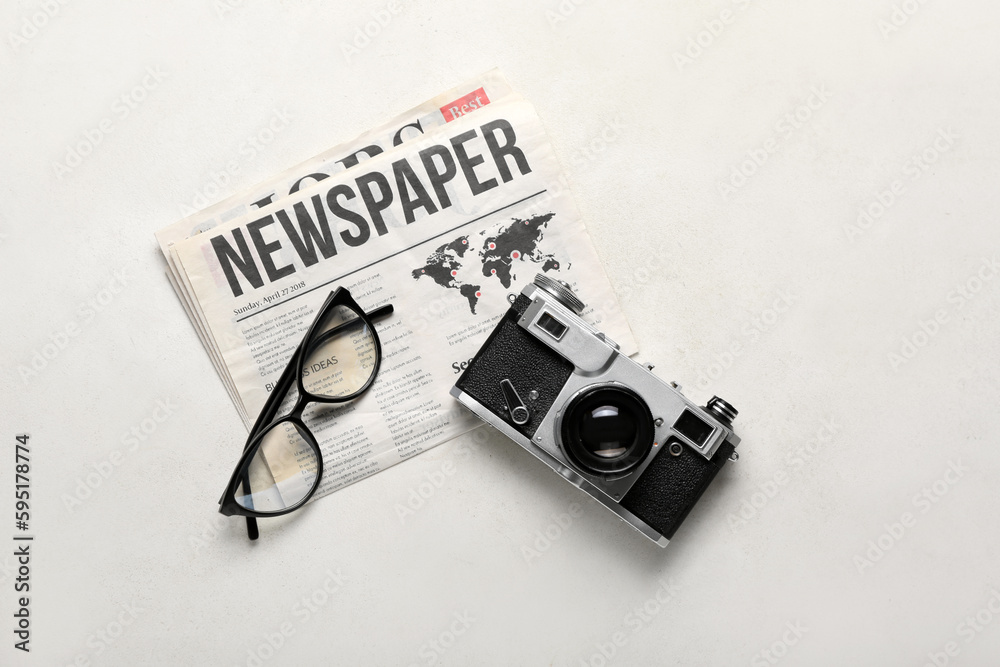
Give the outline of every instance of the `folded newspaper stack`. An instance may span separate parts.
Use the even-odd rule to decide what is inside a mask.
[[[509,306],[508,299],[540,272],[568,282],[589,305],[583,316],[621,345],[625,354],[635,353],[635,342],[579,214],[566,188],[549,142],[531,105],[514,92],[496,69],[435,98],[348,143],[339,145],[254,187],[161,230],[156,236],[168,265],[168,275],[240,415],[249,428],[320,306],[335,287],[346,287],[366,311],[391,302],[395,314],[377,325],[385,358],[374,386],[356,401],[310,422],[323,451],[325,475],[315,497],[320,497],[480,425],[447,394],[458,375]]]

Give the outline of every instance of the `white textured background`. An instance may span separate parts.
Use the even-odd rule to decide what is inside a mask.
[[[13,436],[24,429],[33,435],[32,654],[13,651],[13,557],[0,558],[0,664],[65,665],[743,665],[994,665],[1000,653],[1000,600],[998,509],[998,278],[989,267],[1000,240],[997,211],[1000,6],[981,0],[901,1],[893,28],[894,0],[703,2],[398,2],[399,12],[349,62],[342,51],[385,2],[130,2],[6,2],[0,12],[0,275],[3,321],[0,433],[0,545],[13,534]],[[207,203],[247,187],[495,65],[538,107],[640,345],[640,356],[701,401],[718,392],[740,409],[741,460],[723,473],[664,552],[499,436],[459,439],[328,498],[287,520],[262,522],[262,540],[249,545],[239,521],[219,518],[215,504],[242,444],[243,428],[164,275],[152,234],[202,195]],[[68,174],[54,166],[107,117],[113,130]],[[165,76],[124,119],[113,105],[142,81],[148,67]],[[443,470],[454,473],[402,522],[396,506]],[[535,559],[524,555],[574,502],[583,510]],[[289,114],[290,124],[251,157],[244,143],[268,125],[276,111]],[[36,375],[18,371],[66,328],[76,332]],[[156,413],[157,400],[172,413],[132,451],[124,436]],[[111,473],[77,506],[65,502],[96,469]],[[210,179],[233,159],[240,170],[220,189]],[[110,285],[118,292],[89,317],[85,305]],[[895,369],[889,357],[915,338],[920,348]],[[719,189],[740,168],[753,173],[727,194]],[[864,229],[855,226],[860,210],[872,207],[881,215]],[[931,337],[918,332],[939,310],[945,318]],[[345,583],[328,596],[322,586],[339,568]],[[669,602],[655,602],[661,580],[676,587]],[[881,213],[877,198],[897,181],[897,194]],[[782,294],[794,302],[780,313],[768,311]],[[798,111],[805,120],[790,128],[781,119]],[[916,497],[938,483],[933,505]],[[301,599],[324,600],[306,615]],[[814,441],[805,464],[794,452]],[[950,464],[966,470],[945,482]]]

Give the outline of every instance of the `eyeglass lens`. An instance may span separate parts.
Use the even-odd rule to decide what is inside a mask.
[[[319,323],[306,347],[302,368],[302,379],[305,390],[314,395],[331,398],[347,396],[358,392],[366,385],[375,371],[376,347],[374,334],[356,312],[346,306],[335,306]]]
[[[243,471],[242,481],[236,492],[236,502],[242,507],[264,513],[281,511],[298,504],[308,495],[317,482],[318,461],[316,452],[298,426],[291,421],[280,421],[271,426],[264,434],[255,453],[248,461]]]

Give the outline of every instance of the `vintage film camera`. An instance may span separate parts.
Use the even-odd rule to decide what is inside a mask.
[[[450,392],[477,415],[516,442],[576,486],[591,495],[648,538],[664,547],[726,461],[738,459],[735,449],[740,441],[731,424],[738,411],[717,396],[700,408],[684,396],[676,383],[667,383],[619,352],[618,345],[578,317],[585,307],[567,284],[540,274],[520,294]]]

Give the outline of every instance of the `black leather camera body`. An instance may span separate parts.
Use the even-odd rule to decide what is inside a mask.
[[[735,449],[740,440],[731,427],[738,411],[717,396],[700,408],[682,394],[678,385],[660,380],[650,370],[621,354],[616,344],[579,317],[585,307],[568,285],[541,274],[521,292],[450,392],[460,402],[659,545],[664,547],[727,460],[736,460]]]

